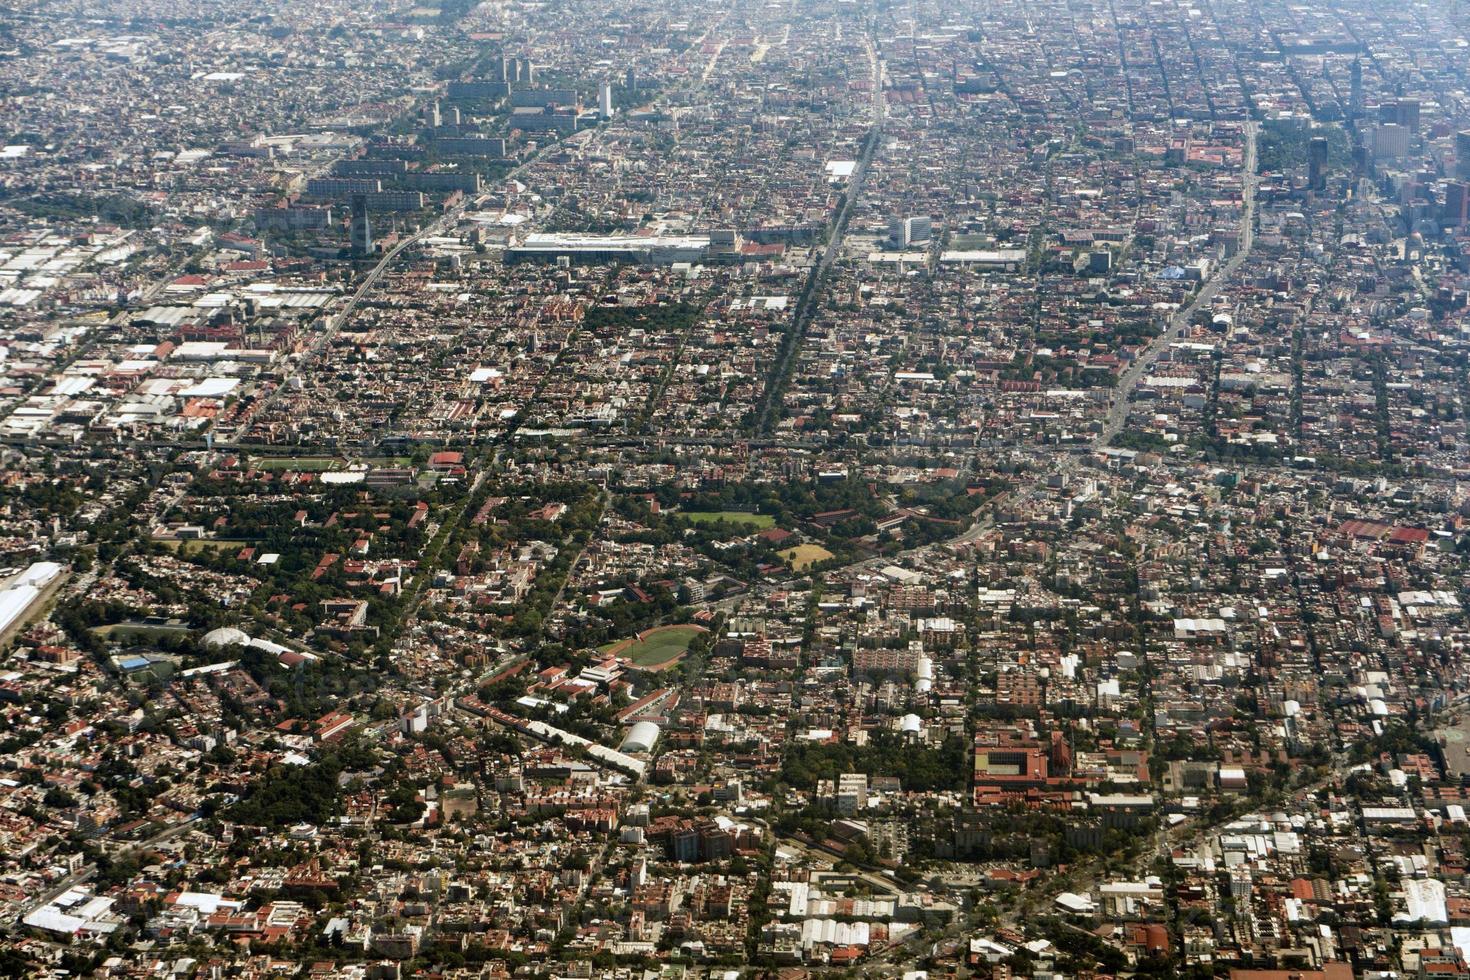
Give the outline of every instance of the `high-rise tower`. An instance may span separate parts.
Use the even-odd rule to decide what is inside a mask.
[[[354,194],[351,198],[351,214],[350,241],[353,252],[360,255],[366,255],[372,253],[374,245],[372,237],[366,194]]]
[[[1362,67],[1360,58],[1355,58],[1352,64],[1350,74],[1350,92],[1349,119],[1355,119],[1361,116],[1363,108]]]
[[[1325,190],[1326,182],[1325,176],[1328,157],[1328,140],[1324,137],[1312,137],[1309,142],[1308,153],[1309,189],[1314,192]]]

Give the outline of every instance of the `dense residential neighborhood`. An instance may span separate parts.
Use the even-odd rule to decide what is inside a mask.
[[[625,0],[369,0],[19,0],[0,6],[0,976],[316,980],[1228,977],[1235,980],[1470,977],[1470,4],[1460,0]]]

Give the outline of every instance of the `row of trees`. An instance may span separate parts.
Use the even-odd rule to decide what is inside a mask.
[[[919,792],[940,791],[963,791],[970,769],[968,743],[960,736],[950,736],[937,746],[918,743],[897,733],[875,732],[865,746],[836,743],[796,742],[788,747],[782,762],[780,783],[802,789],[813,790],[819,780],[834,780],[843,773],[858,772],[870,775],[898,777],[905,791]]]
[[[342,790],[338,777],[346,772],[367,769],[377,764],[377,755],[364,745],[353,741],[324,752],[317,761],[304,766],[282,765],[274,766],[249,788],[240,801],[225,812],[231,821],[250,826],[281,827],[300,823],[321,824],[342,812]]]

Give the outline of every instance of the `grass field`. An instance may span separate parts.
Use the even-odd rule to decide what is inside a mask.
[[[255,469],[269,471],[320,472],[331,470],[340,466],[342,461],[335,457],[274,457],[259,456],[251,458],[251,464]]]
[[[181,554],[188,556],[196,555],[207,550],[227,554],[233,554],[243,548],[256,543],[251,540],[203,539],[160,539],[159,543]]]
[[[722,521],[734,525],[743,525],[763,530],[774,526],[775,521],[773,516],[746,512],[720,511],[722,512],[684,512],[683,516],[692,523],[699,524],[712,524]]]
[[[670,626],[647,631],[641,637],[617,642],[603,648],[604,652],[629,659],[635,664],[642,667],[651,667],[661,665],[676,659],[686,653],[692,640],[706,630],[695,626]]]
[[[124,622],[90,628],[92,633],[105,638],[116,639],[141,636],[147,639],[155,640],[172,635],[181,635],[188,632],[189,628],[186,624],[174,625],[154,625],[139,623]]]
[[[778,553],[779,557],[783,558],[795,571],[803,571],[815,564],[833,557],[833,553],[822,547],[814,544],[802,544]]]

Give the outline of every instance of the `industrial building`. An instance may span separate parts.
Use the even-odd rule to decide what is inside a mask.
[[[626,262],[653,265],[703,261],[709,255],[710,237],[706,235],[669,236],[613,236],[549,233],[539,233],[528,235],[524,241],[507,249],[507,260],[534,260],[551,261],[561,257],[588,262]]]

